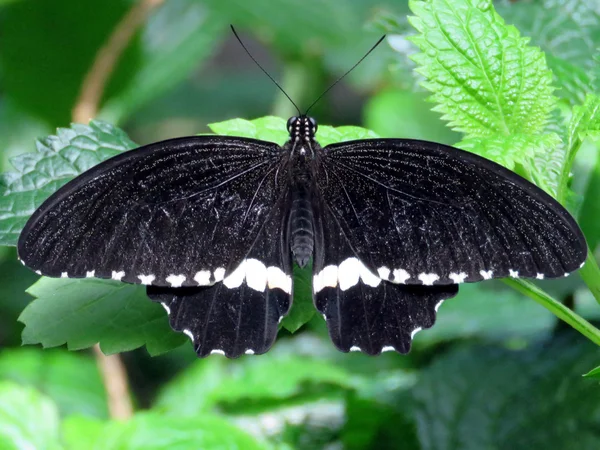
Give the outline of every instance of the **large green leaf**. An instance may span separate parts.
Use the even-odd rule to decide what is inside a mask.
[[[419,33],[411,39],[422,51],[412,57],[419,65],[418,71],[428,79],[423,85],[434,94],[430,98],[438,104],[434,109],[442,113],[452,127],[469,135],[480,136],[499,133],[507,135],[516,133],[533,134],[541,132],[556,100],[552,93],[552,74],[548,69],[543,53],[537,48],[528,45],[528,39],[521,37],[516,27],[507,25],[496,12],[490,0],[440,0],[422,1],[410,0],[410,6],[415,16],[409,19]]]
[[[597,431],[597,419],[600,412],[600,392],[596,382],[581,377],[598,361],[598,348],[573,333],[518,351],[489,347],[468,347],[452,351],[441,357],[423,372],[414,394],[417,405],[418,432],[422,448],[439,450],[502,449],[520,450],[541,449],[564,449],[593,450],[600,447],[600,437]]]
[[[0,447],[4,450],[20,450],[25,449],[48,450],[57,450],[61,448],[58,443],[59,431],[59,417],[57,408],[51,400],[34,389],[29,387],[25,387],[11,382],[0,382]]]
[[[7,349],[0,352],[0,379],[9,380],[25,385],[31,385],[54,400],[62,416],[77,414],[101,418],[108,417],[106,393],[95,362],[90,356],[62,351],[45,351],[21,348],[22,349]]]
[[[12,158],[11,162],[16,171],[5,173],[0,176],[0,245],[16,245],[19,233],[29,217],[38,206],[54,192],[71,179],[104,160],[121,152],[136,146],[121,130],[104,122],[92,121],[89,126],[74,124],[68,129],[57,129],[57,135],[48,137],[37,142],[37,152],[27,153]]]
[[[266,444],[260,442],[244,431],[222,418],[211,415],[201,415],[194,417],[177,417],[165,416],[154,413],[137,414],[126,422],[110,422],[104,425],[99,422],[74,418],[67,421],[65,425],[65,438],[68,450],[78,450],[82,449],[97,450],[193,450],[199,449],[222,450],[257,450],[269,448]]]
[[[98,343],[106,354],[128,351],[145,345],[150,354],[155,355],[172,349],[183,344],[188,339],[183,335],[170,329],[165,311],[156,303],[151,302],[146,296],[144,287],[115,282],[107,280],[91,279],[86,280],[41,278],[38,282],[29,288],[28,292],[36,298],[23,312],[18,319],[26,325],[22,336],[24,345],[41,343],[44,347],[52,347],[65,344],[72,350],[83,349]]]

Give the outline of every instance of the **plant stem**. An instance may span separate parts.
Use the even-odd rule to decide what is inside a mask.
[[[588,338],[591,341],[600,346],[600,331],[590,323],[570,309],[550,296],[545,292],[532,283],[524,280],[516,279],[504,279],[503,281],[508,285],[531,298],[550,311],[559,318]]]
[[[588,253],[587,258],[585,264],[579,271],[580,276],[584,281],[598,303],[600,304],[600,269],[593,254],[588,247]]]

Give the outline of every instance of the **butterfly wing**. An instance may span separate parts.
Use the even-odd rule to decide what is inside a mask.
[[[555,200],[525,180],[500,166],[482,158],[441,144],[408,140],[369,140],[335,144],[324,148],[317,164],[317,185],[321,204],[316,207],[316,235],[313,285],[315,306],[325,317],[333,343],[342,351],[362,351],[370,355],[389,350],[407,353],[415,332],[433,325],[437,309],[442,301],[457,294],[459,283],[499,277],[558,277],[578,269],[586,257],[585,241],[575,221]]]
[[[291,278],[292,264],[287,234],[281,231],[287,229],[290,202],[288,195],[283,195],[259,233],[244,260],[225,281],[212,286],[179,288],[147,286],[147,294],[152,300],[162,303],[169,314],[171,328],[186,333],[192,340],[196,351],[200,357],[216,353],[232,358],[245,354],[262,354],[269,350],[276,337],[279,323],[291,306],[292,282]]]
[[[209,136],[198,136],[165,141],[145,146],[119,155],[100,164],[68,183],[49,198],[31,217],[22,231],[18,245],[19,258],[29,267],[47,276],[112,278],[128,282],[170,287],[210,285],[222,280],[240,264],[287,187],[277,180],[276,173],[281,161],[281,148],[276,144],[249,139]]]
[[[319,166],[318,185],[325,202],[325,207],[337,221],[355,256],[377,276],[398,283],[431,285],[454,284],[503,277],[555,278],[564,276],[580,267],[587,254],[585,239],[575,221],[561,205],[543,191],[507,169],[476,155],[437,143],[411,140],[382,139],[348,142],[325,147]]]

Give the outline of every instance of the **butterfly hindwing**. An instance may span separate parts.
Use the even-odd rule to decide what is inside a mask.
[[[170,287],[211,285],[227,276],[243,259],[284,188],[275,175],[280,162],[281,148],[276,144],[248,139],[213,136],[198,136],[160,142],[121,154],[102,163],[68,183],[54,194],[34,213],[21,234],[18,245],[19,257],[29,267],[47,276],[112,278],[128,282]]]
[[[289,213],[289,197],[286,192],[278,201],[242,263],[224,280],[208,287],[184,287],[180,288],[147,286],[147,294],[152,300],[162,303],[168,313],[172,328],[185,333],[190,337],[199,356],[218,353],[234,359],[242,354],[262,354],[269,350],[275,340],[279,322],[291,307],[292,289],[292,264],[286,232],[286,223]]]
[[[484,158],[441,144],[412,140],[380,139],[346,142],[325,147],[320,162],[318,189],[332,217],[339,225],[355,255],[376,274],[395,283],[434,285],[470,282],[499,277],[519,277],[548,278],[564,276],[580,267],[586,256],[585,240],[575,221],[557,202],[544,192],[512,172]]]
[[[458,285],[433,286],[401,285],[384,280],[365,265],[351,247],[343,231],[327,207],[323,206],[317,210],[319,214],[317,218],[317,241],[313,272],[313,286],[315,307],[325,318],[332,341],[340,351],[360,351],[372,355],[391,350],[408,354],[414,334],[423,329],[431,327],[434,323],[437,309],[444,300],[455,296],[458,291]]]

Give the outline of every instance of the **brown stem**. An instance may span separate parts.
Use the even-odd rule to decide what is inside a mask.
[[[97,114],[98,106],[103,94],[106,84],[110,77],[117,62],[139,26],[143,24],[151,10],[162,4],[164,0],[141,0],[136,3],[116,26],[106,42],[99,50],[82,84],[80,93],[72,112],[73,122],[86,123]]]
[[[139,26],[143,24],[152,9],[162,4],[164,0],[140,0],[129,11],[116,26],[106,42],[99,50],[82,84],[78,99],[72,111],[72,121],[82,123],[86,123],[97,114],[98,106],[103,94],[105,86],[111,75],[117,62]],[[111,418],[118,419],[126,419],[132,416],[133,411],[126,370],[119,355],[105,356],[98,345],[94,345],[94,352],[107,394],[109,411]]]

